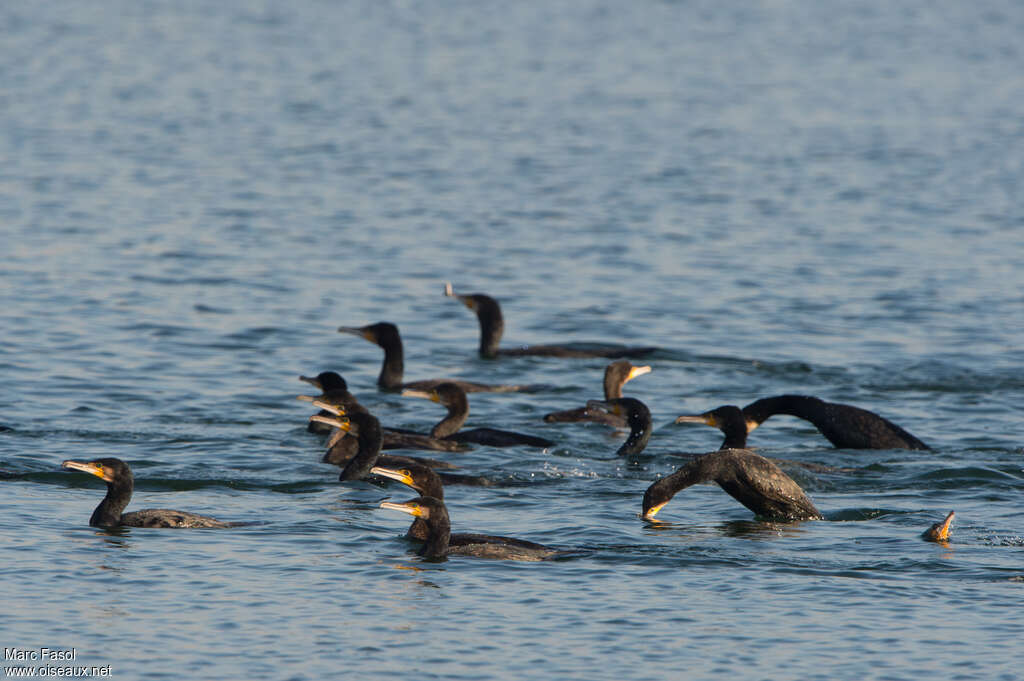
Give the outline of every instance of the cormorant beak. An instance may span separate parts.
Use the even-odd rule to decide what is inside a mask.
[[[683,415],[678,417],[675,421],[676,424],[687,423],[696,423],[710,426],[717,427],[717,421],[712,414],[701,414],[699,415]]]
[[[375,342],[375,340],[372,333],[364,328],[341,326],[336,330],[339,332],[359,336],[371,342]]]
[[[746,425],[746,429],[748,434],[758,427],[760,424],[757,420],[747,419],[745,421]]]
[[[312,402],[313,406],[323,409],[337,416],[345,416],[346,414],[345,410],[341,407],[324,402],[318,399],[314,399]]]
[[[382,502],[380,508],[399,511],[420,518],[427,518],[430,512],[425,508],[417,504],[410,502],[400,503],[386,502]]]
[[[351,423],[348,419],[344,419],[316,414],[310,417],[310,421],[326,424],[332,426],[348,433],[352,433],[354,429]]]
[[[939,542],[947,542],[949,538],[951,524],[955,516],[955,512],[951,511],[942,523],[937,523],[931,528],[930,537]]]
[[[426,391],[411,389],[403,389],[400,396],[425,398],[435,402],[440,402],[440,398],[436,391]]]
[[[370,473],[398,481],[408,486],[415,488],[413,478],[406,472],[376,466],[371,469]]]
[[[452,284],[446,281],[444,295],[447,297],[452,297],[457,299],[462,302],[465,306],[471,310],[476,311],[476,301],[470,296],[456,294],[453,289]]]
[[[323,387],[320,381],[315,377],[309,377],[300,375],[299,380],[309,383],[318,389],[323,391]]]
[[[75,470],[91,474],[107,482],[112,482],[113,478],[112,473],[102,465],[95,463],[84,463],[71,460],[67,460],[62,463],[62,468],[70,470]]]
[[[626,382],[634,378],[651,372],[652,370],[651,366],[644,365],[646,366],[634,366],[630,371],[626,379]]]
[[[656,505],[648,509],[642,515],[643,519],[651,521],[655,520],[656,515],[668,502],[664,502]]]

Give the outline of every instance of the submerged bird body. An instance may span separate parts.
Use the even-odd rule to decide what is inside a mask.
[[[955,515],[955,511],[950,511],[943,521],[933,524],[929,529],[922,533],[922,537],[926,540],[944,544],[949,540],[951,524]]]
[[[726,436],[721,449],[699,457],[649,486],[644,495],[642,510],[643,518],[651,519],[681,490],[696,484],[713,481],[743,505],[762,518],[787,521],[819,519],[823,517],[798,484],[771,461],[745,448],[746,431],[742,411],[736,406],[724,406],[697,416],[680,416],[676,423],[701,423],[720,428]]]
[[[782,395],[757,400],[743,408],[747,431],[752,431],[771,416],[779,414],[790,415],[809,421],[837,448],[852,449],[902,449],[923,450],[930,449],[926,444],[899,426],[873,412],[854,406],[828,402],[812,396],[796,395]]]
[[[401,393],[405,396],[421,397],[438,403],[447,408],[447,415],[432,428],[431,436],[445,441],[480,444],[497,447],[523,445],[541,447],[552,447],[554,442],[536,436],[487,427],[459,430],[468,418],[469,410],[468,399],[464,390],[458,385],[452,382],[444,382],[429,390],[406,390]]]
[[[88,462],[63,461],[62,468],[89,473],[105,481],[107,485],[107,494],[94,511],[89,522],[90,527],[115,527],[119,526],[173,528],[228,528],[230,524],[209,517],[181,511],[162,509],[148,509],[124,513],[133,493],[134,479],[129,466],[118,458],[102,458]]]
[[[451,534],[448,511],[443,501],[427,496],[422,496],[403,503],[382,502],[381,507],[406,513],[424,521],[428,533],[418,554],[427,558],[438,559],[453,555],[463,555],[495,559],[537,561],[558,556],[562,551],[532,542],[508,537],[480,534]]]
[[[623,385],[633,378],[651,372],[651,366],[635,366],[627,360],[619,360],[609,364],[605,371],[603,384],[605,401],[621,398]],[[628,425],[626,417],[603,410],[594,410],[588,406],[575,409],[549,413],[543,417],[545,422],[597,422],[620,428]]]
[[[499,303],[493,298],[484,294],[456,294],[451,290],[451,285],[447,283],[445,291],[447,296],[456,298],[476,314],[480,327],[479,356],[485,359],[492,359],[502,356],[541,356],[575,358],[592,357],[620,358],[625,357],[642,357],[657,351],[656,347],[643,347],[603,344],[541,345],[526,345],[514,348],[500,348],[499,344],[504,331],[503,317]]]
[[[523,390],[534,390],[535,386],[501,385],[493,385],[453,379],[430,379],[408,382],[403,382],[404,370],[404,351],[402,341],[397,326],[392,323],[384,321],[360,327],[338,327],[339,332],[359,336],[381,347],[384,351],[384,358],[377,382],[378,386],[381,390],[396,391],[406,388],[413,389],[428,390],[443,382],[455,382],[467,392],[513,392]]]

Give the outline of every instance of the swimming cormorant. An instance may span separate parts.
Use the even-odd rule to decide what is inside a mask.
[[[782,414],[794,416],[810,421],[836,448],[853,449],[900,449],[923,450],[930,449],[926,444],[896,424],[870,411],[849,405],[827,402],[816,397],[799,395],[781,395],[757,400],[743,408],[748,434],[772,415]]]
[[[921,535],[926,540],[944,544],[948,542],[951,525],[955,515],[955,511],[950,511],[943,521],[934,524]]]
[[[487,427],[481,427],[465,430],[459,430],[467,419],[469,412],[468,398],[464,390],[453,382],[443,382],[429,390],[403,390],[402,395],[425,398],[447,407],[447,415],[432,428],[430,436],[448,441],[480,444],[497,447],[523,445],[541,447],[549,447],[555,445],[552,441],[535,436]]]
[[[645,449],[651,436],[652,428],[652,418],[648,407],[641,401],[635,398],[626,397],[603,401],[589,400],[587,409],[596,413],[604,412],[623,419],[630,428],[630,433],[626,440],[615,454],[622,456],[627,456],[639,454]]]
[[[526,345],[514,348],[498,348],[504,329],[503,318],[499,303],[493,298],[484,294],[454,294],[451,284],[447,283],[445,289],[445,296],[456,298],[477,315],[481,331],[479,352],[480,358],[493,359],[502,356],[519,356],[582,357],[600,357],[613,358],[646,356],[658,350],[656,347],[637,347],[617,345],[583,343],[570,345]]]
[[[444,502],[432,497],[423,496],[401,503],[383,502],[380,507],[407,513],[426,522],[427,536],[418,554],[427,558],[437,559],[452,555],[464,555],[496,559],[537,561],[558,556],[563,551],[531,542],[507,537],[477,534],[451,534],[449,515]]]
[[[458,452],[471,450],[469,445],[452,440],[441,439],[406,429],[382,428],[382,448],[387,450],[396,449],[415,449],[437,451]],[[346,461],[355,454],[356,450],[352,442],[342,439],[343,435],[335,432],[328,441],[324,462],[336,464]],[[345,416],[348,412],[342,408],[315,400],[313,404],[336,416]],[[318,414],[311,417],[312,421],[333,426],[333,422]],[[363,413],[369,413],[363,408]]]
[[[133,475],[129,465],[120,459],[107,457],[85,462],[67,460],[62,463],[62,468],[89,473],[105,481],[107,485],[107,492],[104,498],[96,508],[89,521],[89,526],[110,528],[119,526],[173,528],[224,528],[232,525],[209,517],[181,511],[161,509],[149,509],[123,513],[132,496],[134,482]]]
[[[633,378],[651,372],[651,366],[635,366],[628,360],[623,359],[608,364],[605,371],[603,384],[605,401],[621,398],[623,385]],[[549,413],[543,417],[545,422],[599,422],[618,428],[628,426],[626,417],[603,410],[593,410],[588,407],[581,407],[574,409]]]
[[[745,448],[746,428],[742,411],[736,406],[724,406],[697,416],[679,416],[676,423],[700,423],[717,427],[725,433],[725,440],[720,450],[699,457],[649,486],[644,495],[641,516],[651,520],[676,493],[694,484],[714,481],[725,491],[761,518],[776,520],[810,520],[824,518],[797,483],[769,460]]]
[[[334,371],[325,371],[314,377],[300,376],[299,380],[309,383],[321,391],[321,395],[315,397],[307,396],[299,396],[300,400],[312,401],[317,400],[341,407],[349,412],[365,409],[348,390],[346,380]],[[307,428],[310,432],[323,434],[331,431],[331,427],[309,420]],[[326,410],[321,410],[320,415],[330,415]]]
[[[404,352],[401,338],[397,326],[392,323],[384,321],[360,327],[340,326],[338,332],[359,336],[381,347],[384,351],[384,358],[377,383],[381,390],[396,391],[405,388],[427,390],[442,382],[448,381],[457,383],[467,392],[511,392],[536,390],[538,386],[502,385],[493,385],[453,379],[428,379],[403,383],[404,365]]]
[[[399,467],[415,463],[434,468],[457,468],[446,462],[420,458],[380,454],[381,448],[382,431],[378,419],[369,413],[357,412],[348,417],[320,416],[315,414],[313,418],[339,429],[344,434],[355,437],[357,445],[355,454],[345,460],[328,460],[329,450],[323,462],[342,466],[343,470],[339,476],[340,481],[363,479],[369,474],[371,468],[378,464],[388,467]]]

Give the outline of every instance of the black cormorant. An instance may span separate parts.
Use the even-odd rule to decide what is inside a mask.
[[[623,359],[610,363],[605,369],[603,385],[605,401],[621,398],[623,385],[633,378],[651,372],[651,366],[635,366],[628,360]],[[593,410],[588,407],[581,407],[575,409],[550,413],[543,416],[545,422],[599,422],[618,428],[628,426],[626,417],[603,410]]]
[[[639,454],[645,449],[651,436],[652,428],[652,418],[648,407],[639,399],[626,397],[602,401],[593,400],[588,402],[587,409],[595,413],[604,412],[623,419],[630,428],[630,433],[626,440],[616,453],[621,456],[627,456]]]
[[[497,559],[535,561],[555,557],[565,552],[532,542],[506,537],[477,534],[451,534],[449,515],[444,502],[432,497],[422,496],[402,503],[383,502],[380,507],[406,513],[423,520],[427,529],[427,536],[418,554],[427,558],[438,559],[451,555],[463,555]]]
[[[700,423],[720,428],[726,435],[721,450],[700,456],[671,474],[658,480],[648,487],[643,497],[642,516],[652,520],[658,512],[676,493],[694,484],[714,481],[725,491],[761,518],[775,520],[814,520],[824,518],[797,483],[769,460],[745,448],[746,428],[742,411],[736,406],[724,406],[697,416],[679,416],[676,423]]]
[[[469,412],[468,398],[464,390],[453,382],[444,382],[428,390],[404,390],[401,395],[425,398],[438,403],[447,408],[447,415],[432,428],[431,437],[449,441],[480,444],[497,447],[523,445],[541,447],[549,447],[555,445],[552,441],[535,436],[487,427],[481,427],[464,430],[459,430],[467,419]]]
[[[321,391],[321,395],[315,397],[302,395],[298,399],[308,401],[319,400],[342,408],[347,412],[366,410],[347,389],[347,383],[341,375],[333,371],[325,371],[314,377],[300,376],[299,380],[309,383]],[[307,429],[311,432],[324,434],[331,431],[330,426],[309,420]],[[320,415],[330,415],[326,410],[321,410]]]
[[[503,318],[499,303],[493,298],[484,294],[454,294],[451,284],[447,282],[444,295],[456,298],[477,315],[480,327],[480,337],[479,356],[485,359],[492,359],[502,356],[596,357],[616,358],[627,357],[642,357],[657,351],[656,347],[639,347],[616,345],[583,343],[570,345],[526,345],[513,348],[498,348],[504,329]]]
[[[849,405],[827,402],[813,396],[793,395],[781,395],[757,400],[742,409],[748,434],[773,415],[782,414],[794,416],[809,421],[837,448],[852,449],[901,449],[924,450],[930,449],[926,444],[899,426],[872,412]]]
[[[342,437],[347,435],[356,440],[356,451],[351,457],[341,460],[328,460],[331,450],[324,456],[324,462],[341,466],[343,470],[338,478],[342,481],[360,479],[367,477],[371,468],[379,463],[387,467],[398,467],[412,463],[416,463],[434,468],[457,468],[446,462],[420,458],[380,454],[381,448],[382,431],[378,419],[371,414],[364,412],[357,412],[347,417],[321,416],[315,415],[313,418],[339,429],[343,433]]]
[[[501,385],[493,385],[453,379],[428,379],[403,383],[404,365],[404,354],[402,342],[397,326],[392,323],[383,321],[377,323],[360,327],[351,327],[343,326],[338,328],[339,332],[359,336],[381,347],[384,351],[384,359],[377,383],[381,390],[396,391],[405,388],[426,390],[446,381],[458,383],[466,392],[511,392],[536,390],[539,386]]]
[[[382,428],[382,449],[414,449],[436,451],[459,452],[471,449],[469,445],[452,440],[441,439],[406,429]],[[352,441],[343,439],[343,433],[335,432],[328,441],[323,462],[337,464],[346,461],[355,454],[356,449]],[[313,404],[320,407],[329,414],[325,417],[318,414],[311,417],[312,421],[335,427],[328,415],[346,416],[348,412],[342,408],[315,400]]]
[[[107,492],[104,498],[96,508],[89,521],[90,526],[108,528],[117,526],[175,528],[224,528],[232,525],[209,517],[181,511],[161,509],[149,509],[123,513],[132,496],[134,483],[133,474],[128,464],[118,458],[101,458],[89,462],[63,461],[62,468],[84,472],[100,478],[107,483]]]

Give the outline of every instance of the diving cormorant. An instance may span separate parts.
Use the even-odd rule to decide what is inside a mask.
[[[104,498],[96,508],[89,521],[89,526],[110,528],[119,526],[173,528],[224,528],[232,525],[209,517],[181,511],[161,509],[149,509],[123,513],[132,496],[134,482],[133,475],[129,465],[120,459],[107,457],[87,462],[63,461],[62,468],[84,472],[100,478],[107,483],[107,492]]]
[[[944,520],[934,524],[921,535],[926,540],[944,544],[948,542],[951,525],[955,515],[955,511],[950,511]]]
[[[726,437],[720,450],[699,457],[649,486],[644,495],[641,516],[652,520],[658,512],[676,493],[694,484],[714,481],[725,491],[760,517],[773,520],[814,520],[824,518],[797,483],[769,460],[745,448],[746,428],[742,411],[736,406],[724,406],[696,416],[679,416],[676,423],[700,423],[720,428]]]

